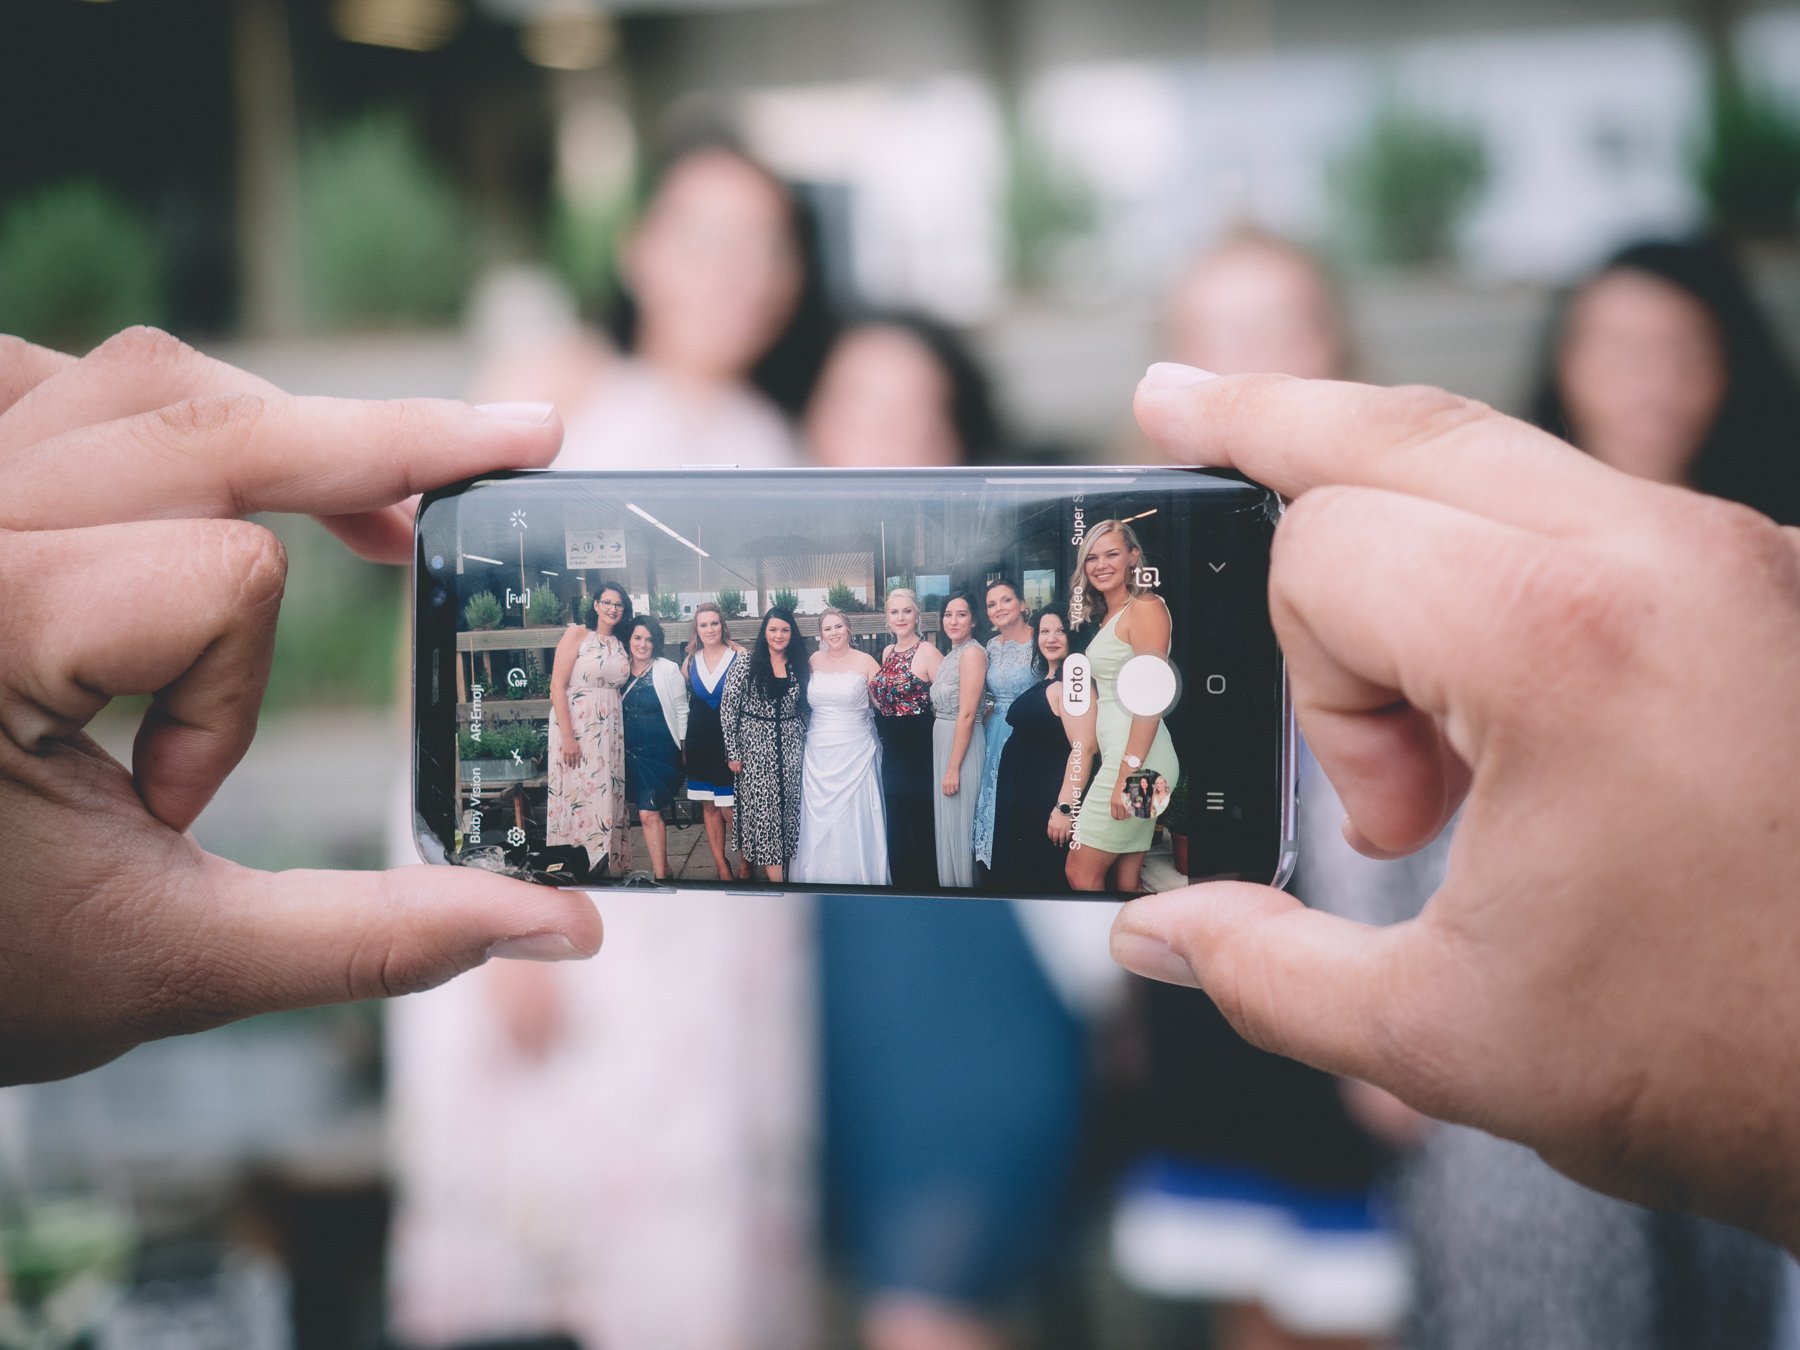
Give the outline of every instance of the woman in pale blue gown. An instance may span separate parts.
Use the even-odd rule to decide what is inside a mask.
[[[990,581],[985,592],[986,614],[995,634],[986,644],[987,662],[986,693],[992,705],[985,722],[986,743],[981,786],[973,828],[973,847],[975,859],[982,869],[991,867],[992,861],[997,782],[1001,753],[1013,728],[1007,721],[1008,710],[1019,695],[1034,687],[1040,679],[1032,664],[1033,634],[1019,586],[1007,578]],[[978,879],[984,879],[986,873],[978,872]]]

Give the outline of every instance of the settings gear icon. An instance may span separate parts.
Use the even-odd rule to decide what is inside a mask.
[[[508,830],[504,836],[508,845],[515,847],[523,846],[527,839],[526,832],[520,827],[516,825]]]

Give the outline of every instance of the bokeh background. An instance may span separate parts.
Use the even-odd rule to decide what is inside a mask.
[[[1800,336],[1800,6],[1733,0],[1357,0],[669,0],[8,0],[0,30],[0,329],[77,351],[127,323],[155,323],[299,393],[461,396],[493,353],[562,332],[605,306],[616,280],[615,243],[660,146],[694,127],[721,127],[802,190],[820,220],[826,277],[840,304],[907,307],[960,327],[987,368],[1017,442],[1053,459],[1102,461],[1141,452],[1128,430],[1129,388],[1159,351],[1161,298],[1187,258],[1231,229],[1255,225],[1310,247],[1333,264],[1361,377],[1441,385],[1522,411],[1556,290],[1628,238],[1712,229],[1730,237],[1790,351]],[[388,1208],[379,1009],[361,1007],[271,1018],[139,1051],[73,1083],[0,1091],[0,1233],[11,1274],[0,1344],[369,1347],[383,1343],[382,1264]],[[294,559],[262,735],[196,833],[211,848],[257,866],[377,866],[406,734],[393,697],[404,662],[402,577],[352,560],[308,521],[274,521]],[[1066,1346],[1204,1344],[1202,1322],[1122,1295],[1094,1254],[1080,1313],[1026,1338]],[[141,1311],[96,1342],[91,1328],[129,1286]],[[169,1294],[158,1323],[141,1291]],[[102,731],[129,746],[124,718]]]

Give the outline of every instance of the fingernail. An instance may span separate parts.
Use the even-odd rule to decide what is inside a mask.
[[[1199,368],[1178,363],[1160,362],[1149,366],[1139,386],[1153,391],[1172,390],[1189,387],[1217,378],[1214,374]]]
[[[1148,935],[1131,932],[1122,932],[1114,935],[1111,944],[1111,954],[1119,964],[1139,975],[1164,982],[1195,988],[1199,985],[1187,963],[1178,956],[1166,942]]]
[[[547,425],[554,411],[554,405],[548,402],[514,401],[475,405],[476,410],[489,416],[508,421],[537,426]]]
[[[545,962],[585,959],[591,954],[580,950],[564,935],[556,933],[540,933],[513,937],[497,942],[487,950],[488,959],[523,960]]]

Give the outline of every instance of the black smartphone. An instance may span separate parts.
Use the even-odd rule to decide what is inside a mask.
[[[1282,505],[1273,491],[1226,472],[1170,468],[1066,468],[497,473],[427,494],[416,522],[414,803],[417,841],[427,861],[474,865],[563,885],[1053,898],[1105,897],[1225,877],[1280,884],[1294,861],[1294,742],[1285,675],[1266,606],[1270,545]]]

